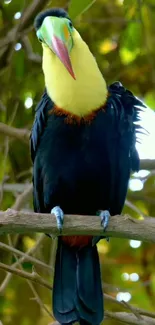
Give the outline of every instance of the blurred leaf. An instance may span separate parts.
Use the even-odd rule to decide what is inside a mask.
[[[35,245],[36,241],[34,239],[27,236],[24,236],[23,242],[24,242],[25,249],[27,250],[31,248]]]
[[[122,34],[122,41],[121,43],[123,48],[125,48],[130,51],[140,50],[142,43],[142,29],[140,24],[136,22],[129,22],[128,26],[127,27]]]
[[[122,63],[125,64],[125,65],[130,63],[135,60],[135,59],[139,53],[141,51],[137,48],[135,51],[131,51],[124,47],[123,46],[120,50],[120,55]]]
[[[155,92],[148,92],[145,97],[144,99],[147,105],[151,108],[155,110]]]
[[[24,57],[25,55],[23,51],[21,49],[20,53],[18,52],[15,53],[14,57],[15,65],[15,69],[16,77],[20,80],[22,80],[24,76],[25,65],[24,64]]]
[[[72,20],[73,19],[74,19],[85,11],[89,9],[89,7],[97,0],[71,0],[69,7],[69,14]]]
[[[101,42],[99,46],[99,50],[101,54],[106,54],[116,49],[117,47],[117,42],[109,39],[105,39],[105,40]]]
[[[134,17],[137,11],[137,4],[138,2],[134,0],[124,0],[123,5],[124,3],[124,9],[128,19],[130,19]]]

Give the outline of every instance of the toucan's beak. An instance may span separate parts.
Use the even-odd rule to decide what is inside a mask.
[[[57,36],[53,35],[52,40],[52,47],[55,53],[59,58],[66,68],[70,74],[74,79],[76,79],[74,73],[71,62],[69,55],[68,50],[65,44],[62,39],[58,38]]]
[[[72,66],[69,54],[71,52],[73,45],[73,41],[71,33],[71,31],[69,31],[68,23],[66,18],[62,18],[47,16],[44,20],[40,28],[37,32],[37,34],[38,38],[45,42],[48,46],[55,54],[61,61],[70,74],[76,80],[75,75]]]

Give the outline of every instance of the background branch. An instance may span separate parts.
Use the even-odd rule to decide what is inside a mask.
[[[143,315],[153,318],[155,318],[155,313],[145,310],[141,308],[136,307],[132,305],[127,304],[125,303],[124,305],[124,301],[119,301],[117,300],[113,297],[108,294],[105,293],[104,295],[104,299],[108,301],[116,304],[121,306],[122,307],[126,309],[129,309],[128,307],[130,306],[130,311],[131,309],[140,314]]]
[[[24,129],[20,129],[12,127],[0,122],[0,133],[4,134],[4,135],[18,139],[22,141],[27,142],[29,141],[30,133],[28,130]]]
[[[149,313],[148,311],[148,316],[143,316],[143,317],[139,314],[145,315],[146,313],[147,315],[147,311],[142,310],[131,305],[127,304],[124,305],[124,301],[120,302],[116,300],[112,297],[106,294],[104,294],[104,296],[105,300],[109,300],[129,309],[133,311],[133,315],[125,312],[115,312],[115,313],[107,311],[105,312],[105,316],[111,319],[120,320],[118,321],[124,322],[128,324],[133,324],[137,325],[139,321],[139,317],[140,319],[141,325],[154,325],[155,323],[155,318],[154,320],[155,314],[153,313]],[[34,271],[31,273],[26,272],[22,270],[14,269],[13,266],[9,266],[2,263],[0,263],[0,268],[7,271],[13,273],[11,274],[17,275],[26,279],[33,282],[40,284],[40,285],[45,287],[50,290],[52,290],[52,286]],[[36,291],[35,292],[36,299],[42,308],[43,308],[43,304],[38,295]],[[134,315],[138,313],[138,318]],[[50,316],[52,316],[52,313],[50,313]],[[46,311],[49,313],[48,309]]]
[[[1,59],[3,67],[3,68],[9,65],[10,61],[11,61],[14,50],[14,45],[19,38],[22,37],[22,32],[24,35],[24,31],[25,27],[26,29],[30,27],[37,13],[43,9],[45,5],[50,1],[48,0],[43,0],[45,1],[39,0],[34,0],[25,10],[23,13],[19,22],[16,26],[9,30],[7,34],[4,38],[0,39],[0,47],[2,47],[3,48],[1,52]]]
[[[37,265],[41,266],[51,271],[53,271],[53,268],[52,267],[37,259],[28,255],[28,254],[22,252],[18,250],[11,246],[5,244],[1,242],[0,243],[0,248],[4,250],[8,251],[14,254],[24,257],[24,260],[28,260],[33,263]],[[19,263],[19,260],[18,261]]]
[[[111,319],[117,320],[126,324],[141,325],[155,325],[155,319],[153,319],[149,317],[145,316],[143,316],[143,320],[139,320],[134,314],[123,312],[115,312],[105,311],[105,316]]]
[[[27,55],[28,59],[32,61],[40,64],[42,61],[42,59],[40,55],[33,52],[32,46],[29,40],[28,36],[23,36],[22,41],[23,46]]]
[[[12,209],[19,210],[28,202],[32,195],[32,193],[33,187],[31,183],[30,185],[28,185],[24,191],[24,192],[17,196],[17,198],[15,202],[12,207]]]
[[[34,0],[26,9],[21,18],[20,23],[20,27],[19,31],[23,31],[22,30],[29,27],[33,21],[37,13],[42,10],[49,1],[50,0],[43,0],[45,1],[39,0]]]
[[[155,168],[155,160],[153,159],[142,159],[140,162],[140,168],[143,169],[150,170],[154,170]]]
[[[14,268],[13,267],[0,262],[0,269],[3,269],[5,271],[10,272],[14,274],[24,278],[32,281],[33,282],[37,283],[43,286],[44,286],[49,289],[52,290],[52,286],[45,280],[34,271],[31,273],[25,272],[25,271]],[[19,261],[18,262],[19,264]]]

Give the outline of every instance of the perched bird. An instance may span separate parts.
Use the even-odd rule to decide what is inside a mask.
[[[64,214],[97,215],[103,227],[103,237],[107,236],[104,231],[108,224],[109,215],[121,214],[125,199],[131,170],[139,171],[139,158],[135,147],[136,139],[136,132],[140,131],[139,125],[135,124],[139,119],[139,112],[145,105],[119,82],[114,83],[108,87],[93,55],[87,45],[73,26],[72,22],[67,13],[62,9],[50,9],[39,14],[36,18],[34,24],[37,36],[42,44],[43,53],[42,64],[45,81],[45,90],[36,110],[35,118],[31,134],[31,153],[33,164],[34,210],[41,213],[55,213],[58,227],[62,231]],[[83,236],[59,236],[56,258],[53,291],[53,311],[56,319],[62,324],[71,324],[78,320],[80,324],[90,324],[99,325],[104,317],[102,288],[98,253],[96,244],[101,237]]]

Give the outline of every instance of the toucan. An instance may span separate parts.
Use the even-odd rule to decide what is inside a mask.
[[[33,199],[35,212],[55,214],[57,225],[60,233],[56,255],[53,290],[53,312],[56,319],[60,324],[72,324],[77,321],[82,325],[88,324],[99,325],[104,317],[103,296],[97,242],[102,238],[106,237],[106,229],[110,215],[121,214],[126,196],[129,178],[132,171],[138,171],[140,162],[136,146],[137,136],[141,130],[139,125],[140,111],[144,109],[145,104],[128,90],[118,81],[108,86],[91,51],[74,26],[67,12],[60,8],[52,8],[38,14],[34,22],[37,38],[41,42],[43,54],[42,59],[42,66],[45,82],[45,88],[36,109],[35,117],[31,133],[31,154],[33,165]],[[83,215],[96,215],[103,228],[103,236],[99,237],[88,236],[62,236],[64,214]]]

